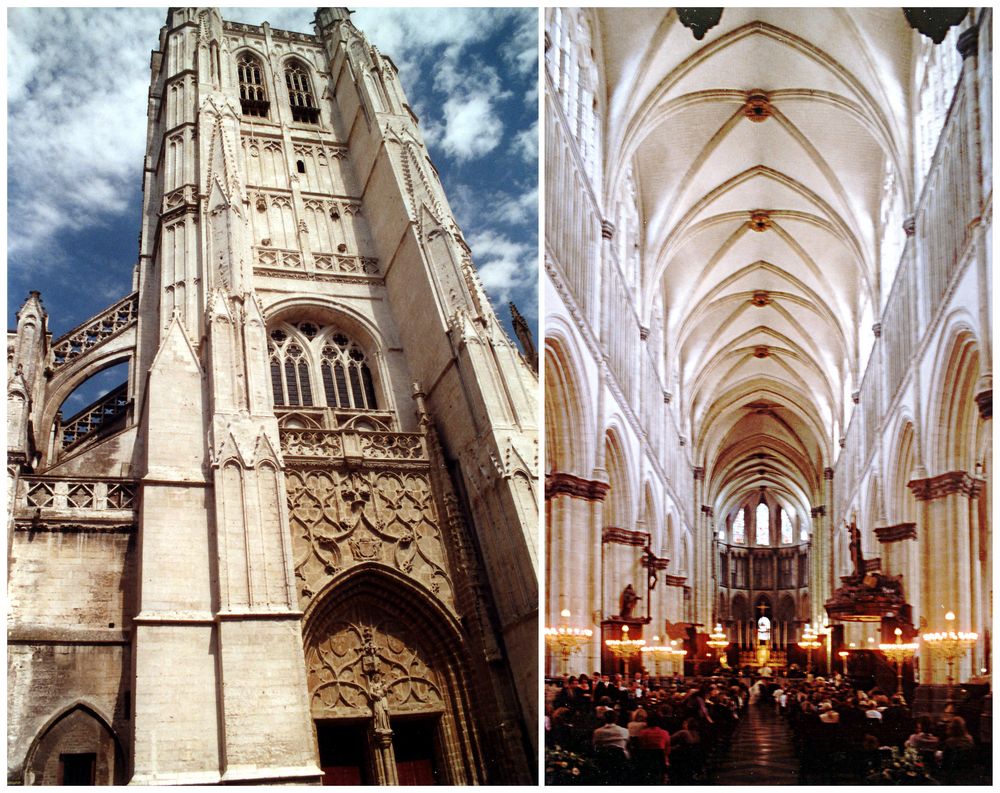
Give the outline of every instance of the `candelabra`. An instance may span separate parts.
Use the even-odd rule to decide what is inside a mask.
[[[593,634],[593,630],[569,627],[567,623],[572,614],[564,608],[560,614],[563,624],[558,627],[546,627],[544,632],[546,643],[553,652],[560,655],[562,663],[562,675],[568,674],[569,657],[590,640]]]
[[[817,640],[818,636],[811,625],[807,625],[803,632],[802,640],[797,643],[799,647],[807,651],[807,673],[812,673],[812,651],[822,646],[821,642]]]
[[[687,650],[676,648],[677,643],[676,640],[672,640],[671,643],[672,668],[675,674],[678,672],[677,665],[678,663],[680,667],[679,672],[683,678],[683,663],[684,659],[687,654]]]
[[[919,643],[903,643],[901,638],[902,630],[897,627],[894,632],[896,637],[895,643],[891,644],[879,643],[879,649],[888,659],[896,664],[897,670],[897,693],[902,693],[902,666],[905,661],[913,657],[919,647]]]
[[[722,667],[728,667],[725,651],[729,646],[729,642],[722,628],[721,623],[717,623],[713,632],[709,634],[709,638],[706,643],[710,647],[716,648]]]
[[[944,659],[948,666],[948,684],[951,694],[953,695],[954,684],[953,669],[955,661],[961,659],[970,648],[974,646],[978,639],[978,634],[973,632],[957,632],[950,630],[950,623],[954,622],[956,616],[950,611],[945,614],[945,619],[949,624],[949,630],[943,632],[922,634],[921,638],[933,654]]]
[[[642,646],[641,651],[645,666],[645,659],[650,658],[654,663],[656,671],[657,677],[662,676],[661,667],[662,661],[672,657],[673,651],[671,647],[659,644],[660,640],[660,636],[654,636],[653,640],[655,644],[652,646]]]
[[[645,641],[641,639],[628,639],[629,625],[622,625],[622,638],[618,640],[611,639],[605,640],[605,644],[615,657],[623,660],[624,664],[624,675],[626,680],[628,679],[630,662],[631,657],[645,645]]]

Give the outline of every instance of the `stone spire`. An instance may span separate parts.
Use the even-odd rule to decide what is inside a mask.
[[[519,312],[515,304],[510,301],[509,306],[514,330],[521,345],[524,356],[534,372],[538,372],[538,357],[530,328],[527,322]]]

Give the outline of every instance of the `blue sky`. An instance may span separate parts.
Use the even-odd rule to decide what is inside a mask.
[[[166,9],[21,8],[8,10],[8,327],[15,327],[15,313],[31,289],[40,289],[54,337],[61,335],[131,291],[132,271],[137,258],[150,51],[156,48]],[[514,300],[537,334],[537,152],[537,8],[411,9],[364,8],[352,15],[353,22],[399,67],[402,84],[419,119],[431,155],[498,315],[510,329],[507,300]],[[224,8],[224,19],[311,33],[314,8]]]

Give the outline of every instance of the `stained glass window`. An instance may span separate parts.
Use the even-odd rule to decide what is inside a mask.
[[[781,509],[781,544],[792,544],[794,535],[793,527],[789,516],[785,509]]]
[[[732,530],[732,542],[741,544],[746,543],[744,510],[741,508],[733,519]]]
[[[765,503],[760,503],[756,510],[756,545],[767,545],[770,543],[769,522],[769,508]]]

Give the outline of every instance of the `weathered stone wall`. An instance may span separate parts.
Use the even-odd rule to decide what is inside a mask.
[[[96,751],[98,780],[124,782],[120,752],[127,747],[130,734],[130,629],[135,600],[135,536],[131,531],[65,530],[30,531],[20,526],[13,535],[8,591],[11,605],[8,623],[8,781],[56,784],[58,771],[58,752],[51,754],[58,737],[60,752]],[[84,706],[89,713],[65,715],[77,705]],[[25,768],[29,753],[34,760]]]

